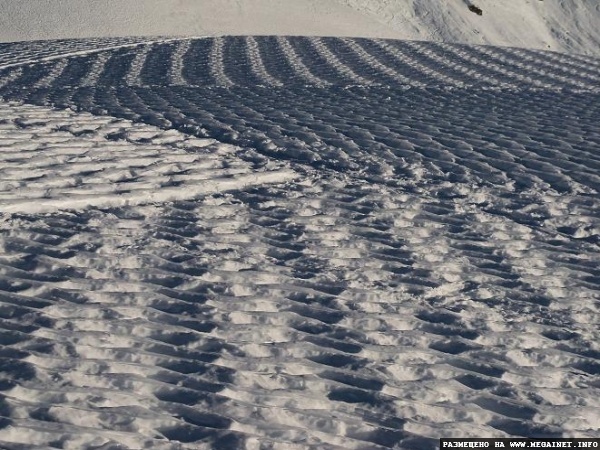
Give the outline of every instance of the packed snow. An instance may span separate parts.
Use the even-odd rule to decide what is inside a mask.
[[[39,449],[395,449],[434,450],[440,437],[600,437],[600,60],[589,56],[528,49],[350,37],[244,36],[181,38],[101,38],[0,44],[0,449]]]

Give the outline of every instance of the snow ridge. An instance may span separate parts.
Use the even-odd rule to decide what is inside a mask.
[[[172,59],[169,68],[169,79],[171,84],[180,85],[185,85],[186,83],[183,74],[185,56],[189,50],[191,44],[191,40],[181,40],[175,44],[176,48],[172,55]]]

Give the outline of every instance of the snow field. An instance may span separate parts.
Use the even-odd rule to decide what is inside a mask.
[[[189,36],[258,35],[342,36],[445,42],[478,45],[510,46],[600,56],[600,36],[598,32],[600,6],[596,0],[579,0],[575,2],[560,0],[476,0],[456,0],[444,2],[437,0],[225,0],[69,0],[54,1],[40,0],[24,4],[17,0],[0,0],[0,42],[47,40],[53,39],[128,36]],[[480,17],[469,10],[471,4],[481,7],[483,13]]]
[[[435,449],[438,437],[597,437],[600,426],[600,297],[599,67],[597,60],[535,51],[363,39],[277,37],[223,37],[159,41],[69,56],[73,43],[49,43],[53,60],[16,63],[9,44],[0,76],[0,334],[1,351],[0,448],[276,449]]]

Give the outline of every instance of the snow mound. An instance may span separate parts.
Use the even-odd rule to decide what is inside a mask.
[[[600,62],[593,58],[529,50],[363,39],[265,36],[162,40],[151,42],[99,40],[95,49],[83,41],[3,45],[0,55],[0,415],[0,448],[122,449],[436,449],[439,437],[597,437],[600,426],[600,217]]]

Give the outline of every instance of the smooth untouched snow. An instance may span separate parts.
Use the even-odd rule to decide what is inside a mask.
[[[599,437],[600,422],[600,59],[531,50],[365,39],[266,36],[142,41],[105,39],[0,45],[0,308],[0,449],[387,449],[434,450],[440,437]]]
[[[264,34],[348,36],[356,35],[393,37],[395,33],[393,29],[351,8],[331,0],[98,0],[40,0],[30,1],[0,0],[0,42],[45,39],[156,35],[180,35],[198,36],[234,34],[266,35]]]
[[[533,48],[600,56],[600,5],[597,0],[362,0],[88,0],[0,0],[0,42],[47,39],[129,36],[154,36],[273,35],[294,35],[372,37]],[[475,5],[484,12],[481,16],[470,11],[468,5]]]

